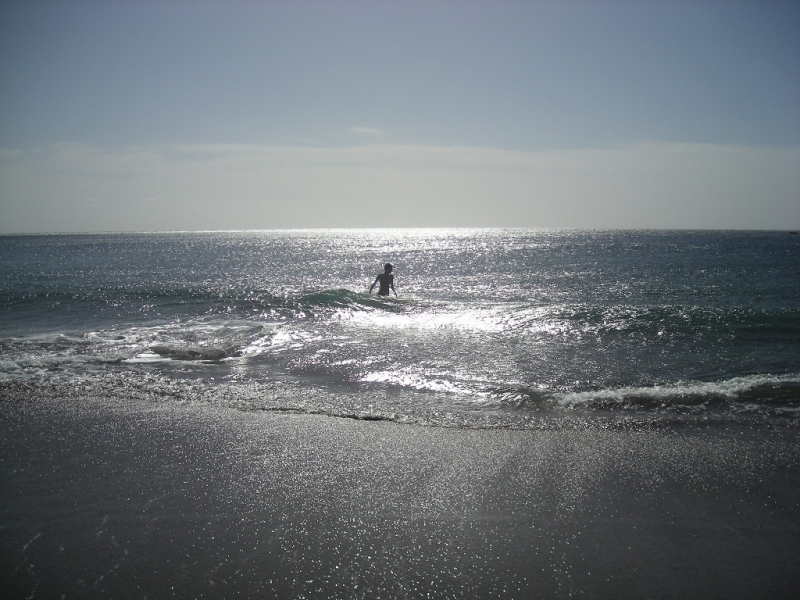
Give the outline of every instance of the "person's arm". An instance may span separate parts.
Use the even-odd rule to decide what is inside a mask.
[[[397,293],[394,287],[394,278],[392,278],[392,280],[390,283],[390,287],[391,289],[394,293],[397,298]]]
[[[380,276],[377,276],[375,280],[372,284],[369,289],[369,290],[370,295],[375,286],[379,281]]]

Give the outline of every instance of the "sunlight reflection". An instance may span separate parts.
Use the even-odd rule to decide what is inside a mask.
[[[347,311],[339,314],[340,319],[358,326],[369,327],[378,327],[390,329],[418,329],[422,330],[443,329],[455,329],[469,331],[500,332],[504,329],[503,319],[499,309],[487,309],[485,310],[443,311],[435,311],[420,313],[410,313],[402,314],[382,312]]]
[[[482,389],[488,380],[467,375],[455,376],[456,381],[442,377],[441,373],[437,374],[424,371],[416,372],[410,369],[404,369],[400,371],[379,371],[367,373],[359,381],[374,383],[382,383],[410,389],[421,390],[460,395],[473,397],[477,401],[481,401],[490,394]]]

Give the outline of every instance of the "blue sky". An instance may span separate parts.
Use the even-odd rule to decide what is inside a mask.
[[[0,232],[321,227],[444,226],[800,228],[800,2],[301,2],[31,2],[0,3]]]

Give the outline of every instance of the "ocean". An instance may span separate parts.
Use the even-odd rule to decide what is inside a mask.
[[[208,404],[244,411],[293,412],[441,427],[529,429],[604,426],[659,427],[690,423],[764,423],[796,425],[800,422],[800,236],[788,232],[728,231],[456,229],[379,229],[137,233],[0,236],[0,388],[8,394],[22,386]],[[393,263],[397,296],[379,297],[367,291],[386,261]]]

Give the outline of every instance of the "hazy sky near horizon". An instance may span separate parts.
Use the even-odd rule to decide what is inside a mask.
[[[676,1],[320,2],[95,2],[0,2],[0,233],[25,232],[298,228],[309,227],[634,227],[800,229],[800,2]]]

